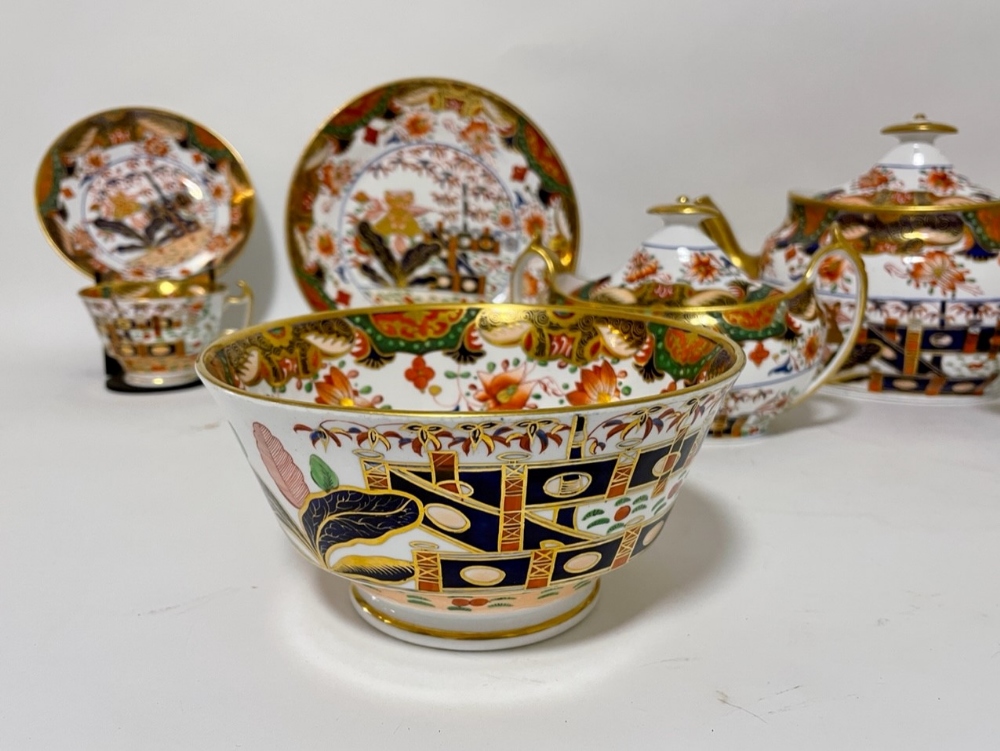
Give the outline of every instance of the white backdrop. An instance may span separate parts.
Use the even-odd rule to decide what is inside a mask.
[[[244,157],[259,197],[259,221],[248,247],[226,278],[247,277],[259,292],[262,316],[277,317],[307,310],[292,280],[284,244],[284,203],[293,166],[313,131],[345,100],[375,85],[405,76],[434,75],[463,79],[493,90],[523,109],[548,134],[569,169],[581,211],[580,269],[588,276],[611,270],[658,224],[644,209],[682,193],[710,193],[727,213],[741,241],[754,252],[784,215],[786,190],[830,188],[867,169],[893,142],[878,130],[921,111],[961,129],[941,144],[962,171],[986,186],[1000,189],[1000,157],[995,124],[1000,114],[995,54],[1000,5],[990,0],[784,0],[681,2],[670,0],[451,2],[334,1],[120,2],[105,0],[59,4],[3,0],[0,11],[0,87],[3,116],[0,242],[11,263],[0,278],[6,304],[66,307],[67,322],[88,337],[90,324],[73,294],[87,280],[64,265],[42,237],[32,211],[33,176],[52,139],[71,123],[102,108],[142,104],[174,110],[204,123],[226,137]]]
[[[710,193],[728,215],[740,239],[753,251],[784,216],[786,190],[831,188],[865,170],[893,143],[878,131],[919,111],[961,129],[940,145],[972,180],[1000,190],[996,45],[1000,16],[998,0],[460,1],[213,0],[154,2],[0,0],[0,253],[0,308],[6,359],[0,386],[0,751],[36,748],[484,749],[585,748],[855,749],[996,748],[1000,610],[996,446],[998,404],[949,409],[872,405],[822,395],[794,411],[765,440],[705,448],[657,550],[615,575],[590,619],[563,637],[513,653],[467,656],[412,649],[375,634],[348,612],[345,585],[302,562],[281,537],[217,409],[203,389],[136,398],[105,391],[98,337],[75,293],[88,282],[47,246],[33,213],[33,181],[42,153],[66,126],[95,111],[124,105],[161,107],[187,115],[220,133],[242,154],[258,192],[258,225],[228,278],[252,281],[265,319],[306,312],[284,251],[283,212],[292,167],[317,126],[351,96],[392,79],[424,75],[463,79],[495,91],[525,111],[547,133],[571,173],[581,212],[583,274],[611,271],[658,223],[644,209],[682,193]]]

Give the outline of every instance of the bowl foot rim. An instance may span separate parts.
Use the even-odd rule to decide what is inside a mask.
[[[600,581],[594,581],[591,586],[580,590],[578,596],[567,598],[566,602],[552,603],[561,607],[555,614],[547,608],[531,608],[520,612],[516,622],[503,629],[487,630],[454,630],[432,625],[412,622],[380,609],[377,596],[352,585],[350,599],[355,610],[364,621],[383,633],[406,642],[422,646],[459,651],[486,651],[513,648],[538,642],[561,634],[581,622],[595,607],[600,589]],[[443,616],[441,620],[459,622],[464,619],[457,620]]]

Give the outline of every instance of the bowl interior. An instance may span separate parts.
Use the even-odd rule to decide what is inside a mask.
[[[743,363],[741,350],[722,336],[690,325],[600,308],[586,309],[509,305],[452,304],[335,311],[257,326],[218,340],[202,356],[198,370],[207,381],[226,389],[291,403],[358,410],[376,409],[409,412],[462,412],[539,410],[647,401],[666,391],[697,390],[736,374]]]

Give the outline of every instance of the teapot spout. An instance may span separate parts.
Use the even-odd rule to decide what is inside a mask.
[[[746,252],[738,243],[730,225],[719,208],[709,196],[705,195],[696,199],[694,203],[705,210],[705,218],[702,223],[702,229],[725,253],[731,262],[749,278],[758,280],[761,269],[761,261],[760,257]]]

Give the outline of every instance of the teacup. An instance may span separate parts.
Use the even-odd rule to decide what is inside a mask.
[[[194,280],[159,280],[148,282],[116,281],[85,288],[78,293],[91,315],[108,352],[122,366],[124,383],[135,387],[151,389],[179,386],[196,381],[195,362],[205,347],[220,335],[224,310],[231,306],[240,305],[244,307],[243,327],[248,326],[252,316],[253,299],[250,287],[243,281],[237,282],[241,293],[229,296],[226,285]]]
[[[198,360],[198,372],[231,425],[278,521],[298,551],[320,568],[352,580],[352,604],[368,623],[392,636],[423,645],[466,650],[505,648],[538,641],[575,625],[593,608],[601,575],[630,561],[657,538],[706,433],[746,360],[740,347],[717,333],[685,323],[614,310],[492,304],[483,303],[387,307],[329,312],[262,324],[215,341]]]

